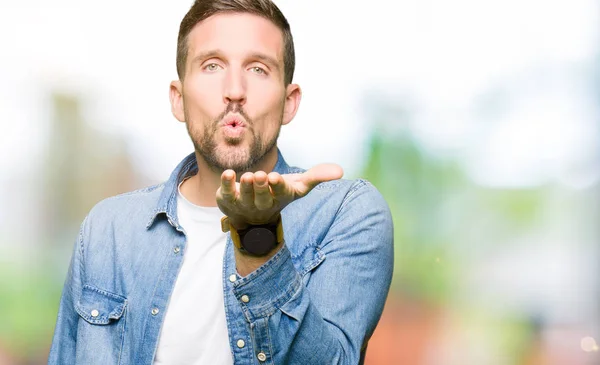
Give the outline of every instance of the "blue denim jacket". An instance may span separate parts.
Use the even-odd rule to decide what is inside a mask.
[[[224,300],[230,345],[235,364],[356,364],[363,361],[367,343],[381,315],[390,285],[393,266],[393,242],[392,221],[388,206],[378,191],[366,180],[337,180],[320,184],[306,196],[292,203],[282,211],[285,246],[266,263],[248,276],[230,282],[230,275],[237,274],[231,238],[227,237],[223,269]],[[177,188],[182,179],[197,172],[195,156],[191,153],[177,167],[167,182],[107,199],[97,204],[83,221],[74,249],[61,299],[57,321],[48,364],[95,364],[152,365],[162,324],[185,251],[186,237],[177,220]],[[287,165],[280,154],[274,170],[283,174],[304,171]],[[247,344],[241,348],[235,345],[240,338]],[[241,296],[248,296],[249,302],[242,301]]]

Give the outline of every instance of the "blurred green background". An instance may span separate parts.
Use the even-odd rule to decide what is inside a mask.
[[[600,109],[599,4],[595,1],[420,1],[373,1],[367,8],[354,2],[280,1],[276,1],[291,23],[298,52],[296,80],[305,92],[297,119],[281,130],[280,147],[289,163],[307,168],[319,162],[337,162],[345,168],[347,178],[366,177],[382,192],[391,207],[395,227],[395,268],[391,292],[382,319],[369,345],[366,364],[455,365],[600,365],[599,289]],[[0,69],[0,203],[0,365],[45,364],[56,317],[60,293],[79,224],[91,207],[103,198],[162,181],[192,148],[183,126],[171,117],[167,94],[168,82],[175,78],[174,54],[178,24],[191,1],[177,1],[156,5],[134,0],[91,3],[64,0],[53,2],[2,2],[0,6],[0,42],[5,50]]]

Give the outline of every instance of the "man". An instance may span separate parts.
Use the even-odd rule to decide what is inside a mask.
[[[173,115],[186,125],[196,151],[183,160],[165,183],[105,200],[96,205],[82,223],[64,288],[48,363],[54,364],[356,364],[363,361],[367,343],[381,315],[390,284],[393,264],[392,222],[388,207],[376,189],[365,180],[343,181],[340,166],[323,164],[306,171],[288,166],[276,146],[280,127],[293,120],[302,97],[299,86],[292,83],[295,52],[288,22],[275,5],[268,0],[197,0],[181,22],[177,54],[178,79],[170,84],[170,97]]]

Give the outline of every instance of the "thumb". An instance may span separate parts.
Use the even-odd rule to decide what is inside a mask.
[[[322,182],[334,180],[339,179],[343,176],[343,170],[340,165],[329,163],[323,163],[315,166],[305,172],[302,176],[302,181],[308,188],[310,190],[320,183]]]

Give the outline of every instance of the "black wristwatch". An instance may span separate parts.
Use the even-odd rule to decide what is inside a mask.
[[[259,225],[253,225],[245,229],[237,231],[229,222],[229,220],[226,216],[221,219],[222,231],[225,232],[230,231],[232,240],[237,249],[252,256],[264,256],[273,250],[279,243],[283,242],[283,229],[280,215],[275,223]]]

